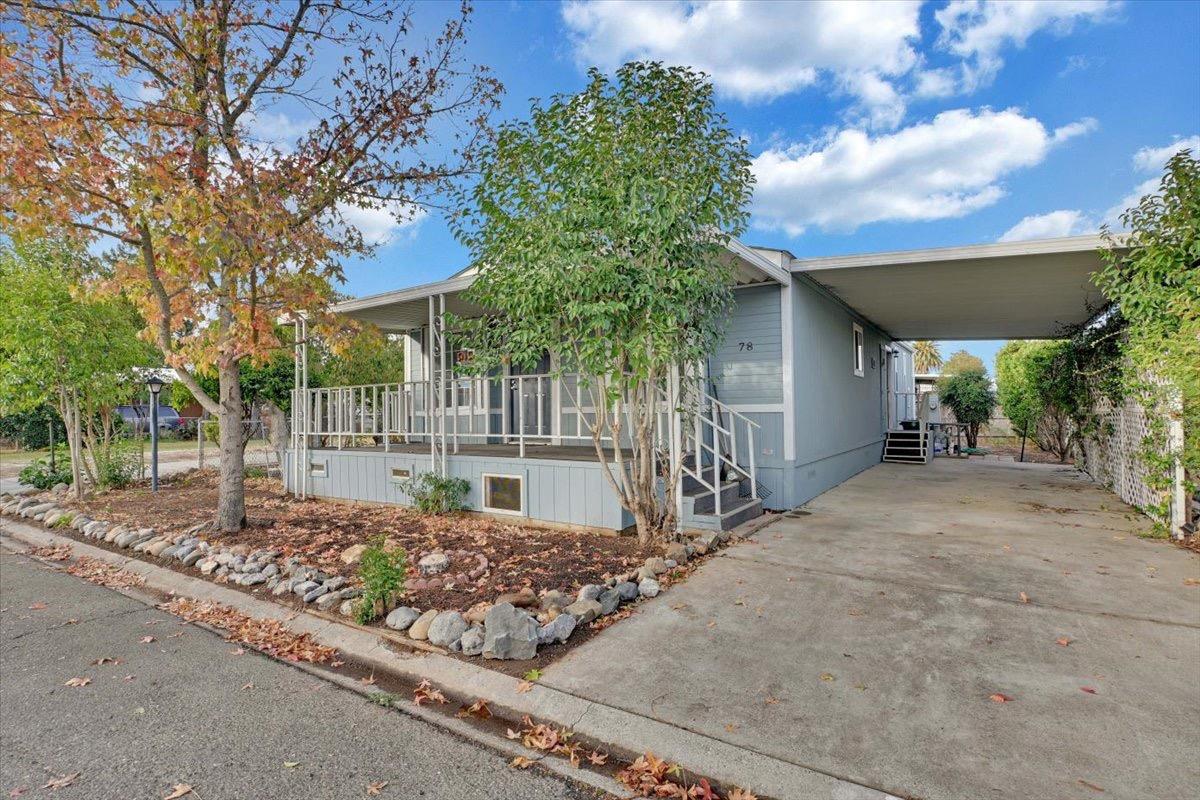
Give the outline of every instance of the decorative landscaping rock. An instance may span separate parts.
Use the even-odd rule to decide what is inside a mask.
[[[683,543],[676,542],[670,544],[666,547],[664,555],[665,559],[674,561],[678,564],[683,564],[687,563],[689,556],[686,547]]]
[[[427,640],[430,626],[440,612],[436,609],[432,609],[427,611],[411,624],[408,630],[409,637],[415,640]]]
[[[693,541],[693,545],[702,553],[715,549],[722,541],[719,533],[715,531],[709,531],[699,534]]]
[[[250,573],[243,576],[240,582],[242,586],[251,586],[261,584],[267,582],[267,577],[260,573]],[[306,595],[305,602],[309,602],[309,601]]]
[[[406,631],[415,621],[421,617],[421,612],[414,608],[410,607],[398,607],[388,614],[385,620],[385,625],[390,628],[400,631]]]
[[[651,557],[646,559],[644,566],[648,569],[653,571],[655,575],[661,574],[667,572],[668,568],[663,558],[659,557]]]
[[[571,598],[562,592],[557,590],[550,590],[541,596],[540,601],[540,607],[544,610],[548,610],[552,608],[561,608],[567,605],[571,602]]]
[[[484,601],[473,605],[464,615],[465,619],[470,623],[475,624],[482,624],[485,618],[487,611],[491,608],[492,603]]]
[[[302,597],[317,588],[319,584],[311,580],[307,580],[295,585],[293,592],[297,595]]]
[[[483,652],[485,639],[485,631],[483,627],[479,625],[471,625],[461,636],[459,640],[461,651],[464,655],[471,656],[478,656]]]
[[[518,592],[507,593],[499,595],[496,599],[495,604],[497,605],[507,603],[519,608],[531,607],[538,604],[538,599],[531,588],[526,587]]]
[[[450,561],[449,557],[445,553],[435,552],[427,555],[420,559],[417,564],[420,574],[427,577],[439,574],[443,572],[448,568]]]
[[[345,600],[339,607],[339,613],[343,616],[348,617],[352,617],[355,615],[356,607],[356,600]]]
[[[316,605],[319,610],[327,612],[343,601],[338,593],[327,593],[316,600]]]
[[[656,579],[648,578],[641,581],[638,586],[639,592],[643,597],[652,598],[656,596],[660,593],[661,589],[660,585]]]
[[[310,603],[329,592],[328,587],[324,584],[320,584],[303,595],[303,602]],[[253,575],[265,581],[265,578],[262,578],[261,573]]]
[[[631,581],[624,581],[615,585],[615,591],[619,594],[621,601],[631,601],[636,599],[639,595],[638,585]]]
[[[589,599],[583,599],[571,604],[562,609],[563,614],[571,615],[576,618],[579,623],[585,624],[590,622],[597,618],[601,612],[601,604],[595,600]]]
[[[647,566],[641,566],[638,570],[635,576],[638,581],[655,578],[657,574],[653,569]]]
[[[564,643],[569,637],[577,625],[576,617],[568,613],[561,613],[551,621],[538,629],[538,643],[543,644],[548,644],[553,642]]]
[[[601,614],[606,615],[614,612],[620,604],[621,596],[619,592],[615,589],[611,589],[602,593],[597,600],[601,607]]]
[[[342,563],[346,565],[351,565],[361,560],[363,553],[367,550],[367,545],[363,544],[357,544],[346,549],[340,554],[339,558]]]
[[[348,579],[343,576],[335,576],[325,581],[323,585],[331,592],[339,590],[348,583]]]
[[[435,645],[448,648],[458,641],[462,635],[468,628],[468,624],[463,616],[457,611],[443,611],[435,617],[428,630],[428,641]]]
[[[69,488],[67,484],[62,482],[58,482],[51,488],[51,492],[56,495],[65,495]]]
[[[187,555],[182,561],[185,567],[190,567],[197,563],[200,559],[204,557],[205,553],[201,550],[197,548]],[[259,574],[265,580],[268,576]]]
[[[604,590],[604,587],[593,584],[582,586],[577,596],[577,600],[596,600]]]
[[[501,603],[493,606],[486,615],[484,626],[485,639],[482,654],[485,659],[526,660],[536,656],[538,640],[538,626],[535,620],[525,612],[508,603]]]

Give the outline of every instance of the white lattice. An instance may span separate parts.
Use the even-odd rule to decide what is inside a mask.
[[[1083,438],[1083,469],[1095,480],[1110,487],[1125,502],[1143,509],[1147,509],[1162,502],[1166,494],[1152,489],[1144,482],[1148,471],[1139,455],[1145,446],[1145,440],[1150,430],[1147,411],[1137,397],[1127,397],[1122,404],[1115,405],[1106,398],[1100,400],[1093,411],[1099,419],[1098,430]]]

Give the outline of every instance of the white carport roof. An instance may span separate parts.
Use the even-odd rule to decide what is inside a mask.
[[[982,339],[1051,338],[1062,333],[1063,325],[1084,323],[1106,300],[1090,279],[1102,263],[1097,250],[1104,242],[1096,235],[1018,242],[791,260],[790,271],[806,275],[836,294],[841,300],[898,339]]]
[[[480,308],[467,302],[462,294],[475,280],[475,272],[466,268],[446,280],[346,301],[333,305],[332,310],[357,320],[371,323],[388,332],[397,332],[415,329],[429,322],[429,298],[445,294],[446,310],[463,317],[479,316],[484,312]],[[726,257],[734,267],[736,281],[740,286],[766,283],[790,284],[791,277],[788,271],[766,255],[733,239],[728,245]]]

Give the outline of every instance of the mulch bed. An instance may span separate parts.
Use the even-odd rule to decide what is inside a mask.
[[[490,564],[484,576],[446,588],[408,590],[403,602],[416,607],[466,610],[479,601],[492,601],[498,594],[528,587],[536,592],[553,589],[573,592],[586,583],[601,583],[609,576],[635,570],[648,556],[660,554],[651,548],[640,548],[634,538],[506,523],[472,514],[430,516],[396,506],[346,503],[319,499],[298,500],[281,492],[278,481],[264,478],[246,480],[247,529],[233,535],[205,534],[211,543],[280,550],[333,574],[354,575],[354,567],[343,564],[339,558],[343,550],[382,534],[405,548],[409,555],[410,584],[417,578],[415,564],[422,554],[436,549],[452,554],[449,576],[468,572],[481,554]],[[107,492],[79,502],[67,501],[94,518],[135,526],[153,526],[158,533],[176,533],[213,518],[217,497],[217,479],[214,471],[193,471],[164,480],[157,495],[143,485]]]

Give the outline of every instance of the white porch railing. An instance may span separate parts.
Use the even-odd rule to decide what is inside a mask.
[[[919,394],[915,392],[889,392],[888,399],[888,429],[895,430],[899,428],[901,422],[918,419]]]
[[[519,457],[526,457],[528,446],[547,445],[592,446],[595,415],[590,393],[575,373],[480,377],[447,376],[443,381],[436,373],[433,380],[317,388],[296,387],[293,394],[294,448],[305,453],[313,447],[381,447],[388,452],[395,444],[429,443],[436,470],[444,470],[438,459],[447,452],[458,453],[460,444],[517,444]],[[677,467],[681,487],[685,474],[714,495],[715,513],[722,514],[722,488],[730,481],[749,481],[751,497],[757,498],[756,441],[757,423],[704,392],[693,377],[660,390],[653,437],[664,463]],[[611,447],[612,437],[604,434],[600,442]]]

